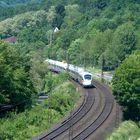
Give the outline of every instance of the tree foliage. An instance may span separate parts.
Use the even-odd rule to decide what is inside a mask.
[[[65,9],[64,5],[60,4],[59,4],[55,7],[56,15],[53,21],[52,26],[53,27],[58,27],[60,30],[61,25],[62,25],[65,14]]]
[[[25,104],[31,101],[31,98],[34,93],[34,89],[31,82],[28,71],[26,71],[26,67],[22,63],[24,59],[18,54],[18,50],[16,47],[3,42],[0,42],[0,81],[0,103],[17,104],[26,102],[25,103]]]
[[[129,55],[135,50],[140,50],[140,15],[139,17],[140,10],[140,6],[138,0],[133,1],[131,0],[90,0],[86,1],[82,0],[78,1],[79,0],[60,0],[58,1],[54,0],[50,1],[46,0],[42,0],[39,4],[29,4],[25,9],[25,5],[19,5],[12,7],[8,7],[8,10],[4,7],[0,9],[1,17],[0,19],[6,19],[0,22],[0,38],[4,39],[11,36],[16,36],[18,41],[17,44],[20,44],[20,53],[22,57],[25,56],[31,57],[34,62],[30,63],[29,59],[23,60],[25,62],[23,64],[27,71],[33,72],[32,79],[33,84],[34,82],[34,87],[37,87],[36,91],[42,90],[41,84],[42,84],[46,81],[39,82],[42,77],[39,76],[37,72],[36,63],[42,67],[41,61],[38,62],[34,56],[32,56],[35,52],[39,52],[40,57],[48,57],[53,59],[64,60],[69,58],[70,63],[74,63],[78,65],[87,66],[91,65],[98,66],[102,64],[103,57],[105,61],[104,66],[104,70],[113,70],[121,64],[125,58]],[[58,32],[54,32],[54,28],[57,26],[60,30]],[[22,69],[20,69],[20,72],[14,72],[17,73],[22,73]],[[40,83],[39,86],[35,86],[35,84]],[[34,72],[33,68],[35,68],[36,72]]]
[[[125,60],[116,71],[114,76],[113,79],[113,93],[116,97],[116,98],[121,105],[123,106],[124,110],[124,115],[127,119],[132,118],[130,119],[137,120],[137,122],[140,118],[140,52],[137,52],[131,55],[127,58]]]
[[[77,53],[81,54],[80,58],[82,62],[88,65],[94,65],[99,66],[102,60],[102,56],[106,57],[105,58],[105,70],[113,70],[120,65],[127,55],[131,54],[134,49],[139,49],[140,43],[139,34],[140,28],[139,24],[140,20],[139,14],[140,10],[139,2],[135,1],[134,2],[125,0],[126,1],[99,0],[80,1],[74,0],[70,1],[66,0],[52,1],[44,1],[39,5],[40,10],[36,11],[29,9],[28,12],[18,15],[12,18],[7,19],[4,21],[0,22],[0,36],[2,39],[13,35],[17,36],[19,43],[26,42],[30,44],[40,41],[44,43],[44,48],[46,56],[52,58],[61,60],[66,59],[66,54],[68,50],[76,50],[77,48],[73,46],[73,42],[76,42],[77,40],[81,40],[80,49]],[[71,51],[71,63],[79,63],[79,57],[72,57],[76,55],[76,51]],[[57,27],[61,30],[55,34],[53,31],[55,27]],[[51,34],[49,31],[52,30]]]
[[[39,93],[44,90],[46,82],[45,83],[45,78],[47,74],[48,70],[47,69],[47,65],[42,58],[40,53],[36,53],[32,55],[31,61],[30,76],[34,87],[37,93]]]

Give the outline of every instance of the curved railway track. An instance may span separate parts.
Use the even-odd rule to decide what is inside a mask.
[[[83,140],[85,139],[103,124],[103,122],[107,119],[111,112],[113,107],[113,99],[111,95],[110,94],[110,93],[106,87],[102,85],[100,85],[100,83],[96,81],[94,81],[94,83],[95,87],[100,91],[98,92],[103,92],[105,95],[105,101],[103,109],[97,118],[87,127],[80,133],[72,139],[75,140]]]
[[[112,110],[114,101],[113,96],[112,96],[110,91],[107,87],[96,81],[93,81],[96,88],[90,89],[81,89],[85,91],[85,96],[82,104],[77,111],[76,111],[68,118],[64,121],[58,126],[49,132],[41,135],[38,137],[37,137],[33,139],[40,140],[54,140],[52,139],[60,140],[64,139],[64,140],[69,138],[75,140],[82,140],[87,139],[89,135],[93,134],[97,129],[101,127],[105,120],[107,120],[107,119],[110,114]],[[69,129],[70,130],[73,129],[70,133]]]

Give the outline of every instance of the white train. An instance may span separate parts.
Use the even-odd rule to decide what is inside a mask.
[[[86,71],[84,71],[84,69],[80,67],[70,64],[65,63],[63,62],[57,61],[50,59],[48,59],[44,60],[50,64],[50,67],[49,68],[54,71],[57,72],[66,71],[67,69],[69,73],[73,79],[77,81],[84,87],[91,87],[93,86],[92,81],[92,74]]]

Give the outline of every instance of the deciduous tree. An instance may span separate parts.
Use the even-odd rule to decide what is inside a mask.
[[[140,52],[137,52],[131,55],[127,58],[124,61],[116,71],[112,81],[113,83],[113,93],[118,101],[123,107],[125,114],[124,114],[127,119],[132,118],[130,119],[136,120],[140,120]]]

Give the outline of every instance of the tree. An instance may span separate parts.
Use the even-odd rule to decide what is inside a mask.
[[[75,39],[77,40],[73,41],[68,49],[68,52],[67,52],[69,56],[69,59],[70,63],[74,64],[78,64],[81,63],[81,58],[80,60],[81,55],[80,57],[81,53],[80,50],[80,46],[82,42],[82,40],[80,39]]]
[[[115,32],[114,32],[110,38],[113,38],[109,40],[111,40],[111,42],[106,43],[108,47],[106,49],[104,55],[105,53],[105,59],[106,63],[105,64],[107,68],[108,66],[108,69],[114,69],[120,65],[120,64],[126,57],[132,53],[132,51],[136,49],[137,43],[137,39],[135,29],[133,25],[134,24],[129,23],[125,23],[127,24],[124,24],[118,27]]]
[[[116,97],[117,101],[123,106],[124,111],[124,115],[126,119],[127,119],[131,118],[129,119],[138,120],[136,121],[140,120],[140,53],[139,51],[131,55],[123,61],[123,62],[120,66],[116,71],[112,81],[113,85],[113,93]]]
[[[0,94],[1,100],[0,98],[0,103],[11,104],[15,104],[24,103],[23,108],[25,104],[30,103],[32,99],[32,95],[34,95],[34,89],[32,85],[32,83],[29,76],[29,71],[27,71],[26,66],[23,64],[25,56],[23,57],[20,56],[16,47],[16,46],[9,45],[8,43],[0,42],[0,81]]]
[[[135,29],[133,25],[134,24],[129,23],[125,23],[127,24],[124,24],[118,27],[114,34],[113,43],[113,44],[115,48],[115,50],[114,48],[115,52],[119,59],[119,61],[123,61],[125,59],[126,55],[131,54],[131,53],[135,48],[137,40],[136,41]]]
[[[45,77],[48,71],[47,66],[47,64],[45,63],[43,58],[42,58],[40,53],[34,53],[32,56],[31,63],[30,76],[34,87],[37,92],[38,93],[39,93],[44,90],[46,82],[45,79]]]
[[[67,28],[65,27],[69,28],[81,19],[82,15],[79,10],[79,6],[76,4],[72,5],[68,5],[65,7],[66,11],[65,14],[66,12],[65,18],[64,16],[64,20],[63,27]]]
[[[58,27],[60,30],[61,25],[62,25],[65,14],[65,9],[64,5],[60,4],[59,4],[55,7],[56,15],[56,16],[53,20],[52,26],[54,27]]]
[[[52,24],[53,21],[56,15],[55,7],[53,6],[51,6],[47,13],[47,18],[48,22]]]

